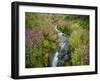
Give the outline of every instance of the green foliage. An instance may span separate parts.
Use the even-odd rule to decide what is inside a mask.
[[[65,20],[67,20],[68,22],[71,22],[71,25],[73,24],[73,27],[77,28],[77,27],[82,27],[83,29],[86,29],[89,30],[89,16],[88,15],[67,15],[65,16]],[[76,27],[75,26],[76,26]],[[74,30],[74,29],[73,29]]]
[[[26,48],[26,65],[27,69],[29,67],[47,67],[48,65],[48,57],[51,51],[57,47],[56,45],[56,41],[54,40],[58,40],[57,39],[56,35],[48,36],[45,34],[44,37],[44,39],[40,41],[35,43],[36,45],[35,46],[37,47],[31,48]]]
[[[89,39],[89,29],[88,31],[89,27],[89,22],[88,24],[89,20],[86,24],[86,21],[83,20],[87,20],[89,19],[84,19],[87,17],[82,17],[81,19],[81,16],[77,17],[78,16],[75,17],[74,15],[74,19],[77,19],[70,22],[73,24],[71,24],[69,29],[71,32],[69,38],[69,42],[71,51],[72,65],[79,65],[88,64],[84,62],[86,61],[81,59],[83,58],[81,57],[85,56],[85,51],[87,50],[83,48],[86,47],[86,46],[89,42],[88,43]],[[73,18],[72,16],[71,19]]]
[[[72,53],[72,64],[75,65],[83,65],[84,63],[85,62],[81,59],[84,58],[82,56],[84,55],[85,51],[84,46],[80,46],[80,47],[74,49],[74,51]]]
[[[69,41],[70,45],[74,48],[79,46],[82,45],[86,45],[88,42],[88,33],[86,31],[82,29],[77,29],[79,30],[74,31],[71,35],[69,39]]]
[[[55,32],[53,27],[56,25],[57,25],[59,30],[65,34],[68,38],[69,46],[70,50],[70,57],[71,55],[70,61],[68,61],[64,62],[64,66],[82,65],[86,65],[89,64],[89,57],[87,61],[86,59],[85,61],[85,57],[90,55],[87,53],[89,52],[89,48],[86,48],[89,43],[89,16],[87,15],[67,15],[50,14],[34,13],[26,12],[25,15],[25,23],[26,29],[31,29],[38,28],[37,30],[43,33],[36,32],[41,36],[42,36],[41,39],[38,39],[38,36],[36,40],[34,39],[32,40],[33,44],[33,46],[31,47],[26,47],[26,51],[25,49],[26,55],[26,66],[27,68],[40,67],[47,67],[48,65],[48,58],[52,51],[57,48],[57,34]],[[50,28],[52,29],[49,29]]]
[[[25,15],[26,19],[25,17],[25,23],[27,28],[40,27],[45,27],[48,23],[47,18],[46,20],[46,15],[44,14],[34,13],[30,13],[26,12],[26,17]],[[45,17],[44,18],[44,16],[45,16]]]
[[[42,54],[42,47],[40,42],[38,45],[37,43],[37,47],[33,49],[31,48],[26,48],[26,67],[31,67],[29,68],[34,67],[42,67],[43,65],[42,61],[42,57],[41,52]]]

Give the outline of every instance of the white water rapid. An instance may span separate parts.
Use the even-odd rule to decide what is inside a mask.
[[[57,33],[58,37],[58,44],[57,42],[58,47],[56,47],[60,49],[56,50],[56,51],[53,57],[51,65],[52,67],[56,67],[58,63],[59,59],[58,56],[62,56],[67,53],[63,52],[65,53],[60,53],[64,51],[61,50],[66,50],[66,48],[67,38],[64,33],[60,32],[57,28],[57,26],[55,26],[55,29]],[[68,51],[66,51],[66,52],[67,52]]]

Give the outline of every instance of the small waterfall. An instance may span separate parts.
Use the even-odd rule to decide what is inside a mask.
[[[59,65],[58,64],[62,65],[61,61],[62,63],[64,59],[68,58],[67,51],[68,51],[67,38],[65,34],[61,32],[57,29],[57,25],[55,28],[55,29],[57,33],[58,37],[58,41],[57,45],[58,45],[53,57],[52,61],[51,62],[51,67],[55,67]]]
[[[60,53],[56,52],[52,62],[52,67],[56,67],[57,66],[58,58],[58,54]]]

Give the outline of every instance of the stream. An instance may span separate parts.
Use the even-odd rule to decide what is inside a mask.
[[[55,26],[55,30],[57,33],[57,48],[55,50],[53,55],[50,59],[49,64],[50,62],[49,67],[63,66],[65,60],[67,60],[69,58],[68,53],[68,39],[66,35],[57,29],[57,26]]]

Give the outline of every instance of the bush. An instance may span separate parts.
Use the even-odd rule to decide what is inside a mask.
[[[40,67],[47,67],[48,65],[48,58],[53,50],[57,48],[57,35],[55,31],[54,30],[55,25],[57,25],[59,30],[65,34],[68,39],[69,47],[70,58],[71,57],[69,61],[64,62],[65,67],[66,66],[81,65],[85,65],[89,64],[89,58],[86,59],[86,57],[89,57],[89,48],[87,48],[87,45],[89,45],[89,16],[87,15],[71,15],[63,14],[65,15],[57,14],[50,14],[34,13],[26,12],[25,17],[25,22],[26,32],[26,36],[28,33],[26,44],[26,51],[25,49],[26,55],[26,66],[27,68]]]

